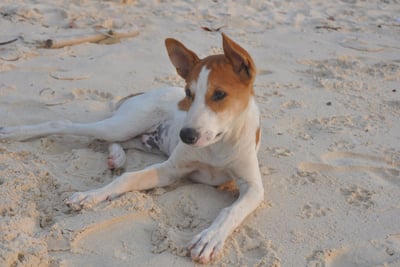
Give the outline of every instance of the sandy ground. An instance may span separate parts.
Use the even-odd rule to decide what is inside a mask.
[[[256,96],[262,112],[263,140],[259,155],[265,190],[265,203],[250,216],[227,241],[224,254],[216,266],[288,266],[333,267],[400,266],[400,4],[397,0],[377,1],[346,0],[340,1],[122,1],[2,0],[0,7],[0,43],[19,37],[14,43],[0,45],[0,125],[18,125],[60,119],[88,122],[109,116],[117,100],[129,94],[165,85],[183,85],[167,57],[164,45],[165,37],[175,37],[202,56],[221,52],[220,32],[205,31],[220,28],[252,54],[258,67],[258,76],[255,83]],[[106,144],[87,138],[53,136],[22,142],[0,142],[0,266],[196,266],[186,255],[184,245],[194,235],[210,224],[220,209],[234,201],[235,196],[228,192],[221,192],[212,187],[184,182],[172,187],[144,192],[133,192],[89,210],[71,212],[62,201],[74,192],[91,189],[109,183],[115,176],[106,166],[107,148]],[[38,42],[51,38],[57,39],[72,38],[111,29],[117,32],[141,31],[138,36],[107,44],[90,43],[57,49],[37,49]],[[127,170],[134,170],[165,159],[161,157],[130,150]]]

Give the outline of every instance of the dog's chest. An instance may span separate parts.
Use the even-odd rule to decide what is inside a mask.
[[[160,122],[152,127],[150,131],[142,135],[141,139],[143,144],[148,150],[153,151],[160,151],[169,156],[173,151],[177,145],[179,141],[179,131],[181,127],[184,114],[179,114],[183,112],[176,112],[173,117]]]
[[[168,134],[171,126],[168,122],[163,122],[155,127],[155,130],[152,131],[148,133],[143,134],[142,137],[142,141],[143,145],[150,150],[160,150],[167,141],[168,139]]]

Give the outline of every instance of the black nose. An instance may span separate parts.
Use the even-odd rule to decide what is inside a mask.
[[[183,142],[187,144],[195,144],[199,137],[199,134],[195,129],[191,128],[182,128],[180,132],[180,137]]]

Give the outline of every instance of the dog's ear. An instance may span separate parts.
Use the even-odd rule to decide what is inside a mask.
[[[196,63],[200,60],[198,56],[192,51],[186,48],[183,44],[176,40],[171,38],[165,39],[165,43],[169,57],[172,63],[175,67],[178,73],[182,78],[186,79],[192,69]]]
[[[232,66],[235,73],[237,73],[242,81],[249,82],[255,79],[256,70],[255,65],[251,57],[248,52],[232,40],[222,33],[223,45],[224,54]]]

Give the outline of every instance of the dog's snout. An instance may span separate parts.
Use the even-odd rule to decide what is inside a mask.
[[[199,137],[199,134],[195,129],[191,128],[183,128],[180,132],[180,137],[183,142],[187,144],[195,144],[197,141]]]

